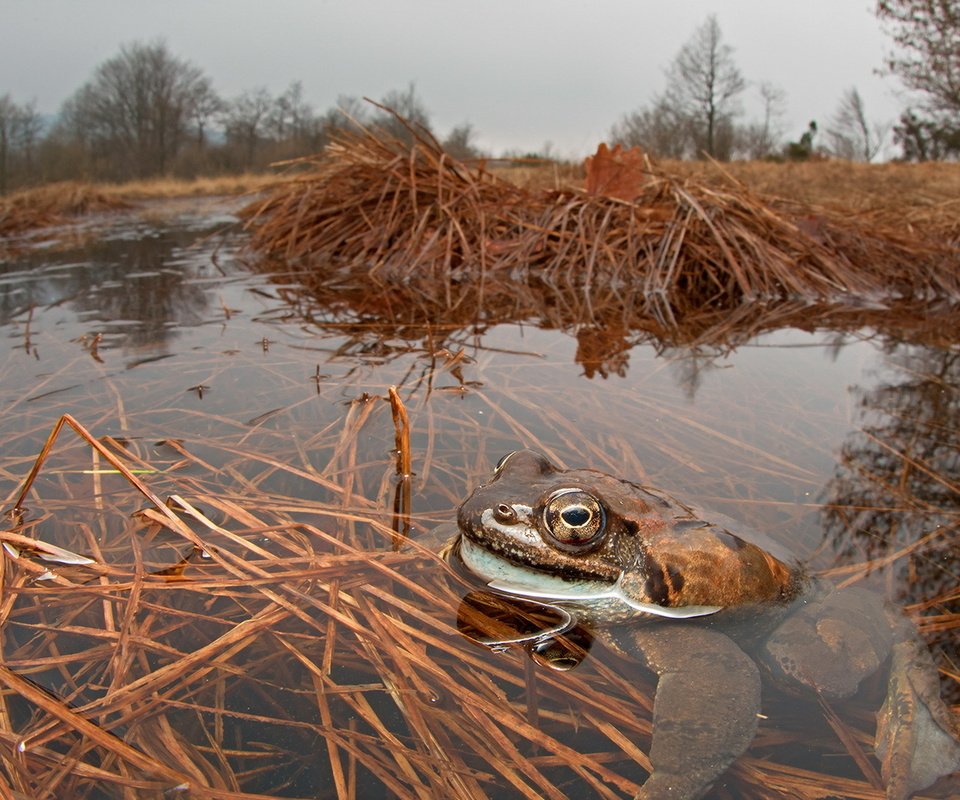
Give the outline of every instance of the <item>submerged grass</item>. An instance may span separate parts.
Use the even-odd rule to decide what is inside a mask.
[[[409,435],[426,442],[435,423],[420,400],[408,410],[395,389],[386,398],[362,397],[347,408],[341,428],[328,428],[306,443],[325,467],[211,439],[170,443],[171,459],[152,465],[135,441],[95,436],[72,417],[61,418],[17,493],[7,498],[8,524],[0,533],[0,630],[5,654],[0,679],[0,788],[8,796],[244,798],[273,797],[362,797],[387,791],[399,797],[503,797],[633,796],[648,769],[652,683],[602,660],[590,660],[573,672],[536,671],[521,652],[493,656],[462,638],[455,626],[468,586],[423,542],[427,517],[399,518],[370,477],[408,472],[413,454],[420,474],[458,475],[451,485],[464,487],[469,479],[437,449],[410,454]],[[801,744],[786,731],[762,726],[751,755],[740,759],[730,774],[738,796],[818,798],[827,795],[880,799],[868,761],[863,777],[802,769],[777,756]],[[393,417],[398,451],[371,462],[356,445],[375,420],[389,427]],[[612,452],[603,441],[582,441],[583,461],[641,473],[631,454]],[[843,724],[841,739],[856,757],[870,748],[872,721]],[[523,442],[550,452],[503,404],[483,395]],[[219,471],[233,488],[224,489],[198,452],[231,453]],[[275,490],[281,475],[306,484],[300,501]],[[803,748],[836,753],[838,741],[825,732],[821,740],[803,737]],[[956,624],[956,615],[939,615],[936,625]],[[769,455],[770,469],[792,469]]]

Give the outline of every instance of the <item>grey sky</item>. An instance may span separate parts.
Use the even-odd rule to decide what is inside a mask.
[[[787,92],[786,131],[796,139],[811,118],[826,123],[844,89],[857,86],[872,120],[894,122],[905,102],[896,97],[897,82],[874,74],[890,44],[873,16],[871,0],[604,0],[490,0],[470,3],[457,0],[21,0],[0,0],[0,93],[9,92],[18,103],[35,99],[40,112],[51,113],[124,43],[163,37],[172,51],[202,68],[225,97],[259,85],[279,93],[293,80],[302,80],[306,99],[321,110],[334,105],[338,94],[378,97],[413,80],[440,134],[463,120],[473,123],[482,147],[537,149],[549,140],[560,155],[579,156],[593,150],[622,113],[637,108],[664,87],[663,70],[710,12],[715,13],[742,73],[753,85],[767,79]],[[754,87],[743,96],[748,116],[761,114]]]

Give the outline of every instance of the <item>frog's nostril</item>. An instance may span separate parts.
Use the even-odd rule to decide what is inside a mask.
[[[497,521],[503,524],[513,524],[517,522],[518,516],[514,507],[506,503],[499,503],[494,509],[494,516]]]

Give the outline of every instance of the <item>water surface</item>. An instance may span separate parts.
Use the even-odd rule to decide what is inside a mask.
[[[542,450],[560,466],[590,466],[662,488],[761,530],[836,580],[862,581],[898,603],[941,614],[958,586],[956,552],[960,355],[956,342],[895,326],[787,327],[692,347],[622,325],[559,324],[554,313],[422,319],[395,308],[393,322],[345,293],[337,300],[304,293],[287,274],[253,270],[240,231],[227,226],[231,205],[190,203],[110,218],[84,239],[15,255],[0,267],[0,442],[0,494],[8,506],[58,417],[69,413],[97,437],[111,437],[139,463],[143,480],[161,494],[206,499],[200,513],[259,546],[293,574],[302,555],[270,533],[287,524],[307,525],[399,559],[390,526],[424,543],[503,454],[522,446]],[[240,655],[216,652],[209,698],[189,679],[172,702],[203,780],[230,790],[296,797],[336,796],[336,781],[353,790],[416,795],[415,786],[437,786],[431,765],[385,766],[383,753],[402,746],[428,760],[445,751],[442,740],[424,744],[411,711],[368,665],[377,659],[356,630],[309,650],[307,632],[329,624],[301,586],[296,615]],[[260,609],[233,585],[205,595],[176,585],[107,614],[95,603],[77,612],[41,610],[55,591],[42,569],[20,576],[8,557],[5,580],[20,587],[5,613],[3,648],[8,664],[75,707],[104,701],[117,675],[148,676],[177,654],[199,652],[231,625]],[[90,449],[66,433],[26,502],[33,535],[88,553],[100,543],[103,563],[129,564],[130,516],[146,503],[119,475],[97,473]],[[539,721],[550,734],[584,753],[611,747],[589,708],[573,709],[556,674],[539,673],[516,651],[495,657],[523,717],[538,722],[529,693],[541,691]],[[591,776],[554,764],[515,729],[506,737],[566,795],[628,796],[644,774],[626,752],[599,760],[622,778]],[[27,700],[10,702],[8,744],[28,740],[47,769],[50,754],[83,748],[64,731],[43,734],[44,719]],[[397,516],[393,421],[385,396],[396,385],[411,417],[413,463],[410,508]],[[188,562],[178,579],[206,567],[182,539],[146,528],[144,541],[158,570]],[[645,684],[603,651],[576,670],[581,680],[629,694]],[[519,797],[523,776],[512,779],[460,754],[465,771],[459,791]],[[380,578],[351,560],[338,574],[329,562],[314,593],[336,608],[336,594],[352,584],[376,586]],[[170,732],[131,721],[115,708],[98,722],[147,752]],[[431,695],[424,677],[417,702],[468,727],[477,723],[452,697]],[[773,722],[763,728],[754,754],[776,756],[815,770],[798,747],[784,757]],[[116,796],[111,782],[78,779],[72,790],[91,796]],[[928,625],[924,633],[935,648],[955,646],[955,628]],[[89,665],[45,666],[58,653],[83,652],[92,647]],[[157,636],[153,649],[123,632],[135,617]],[[114,672],[104,642],[122,642],[128,672]],[[715,792],[749,793],[754,785],[740,771]],[[396,567],[416,581],[437,564],[423,559]],[[321,537],[302,547],[353,559]],[[362,685],[324,707],[315,693]],[[463,663],[492,656],[463,641]],[[838,773],[865,781],[845,753]],[[560,711],[582,715],[582,731],[559,721]],[[629,716],[649,719],[649,698],[639,700]],[[253,690],[236,684],[243,669],[256,674]],[[336,647],[353,635],[355,648],[338,660]],[[844,753],[829,731],[817,745]],[[437,606],[437,618],[453,632],[452,614]],[[94,584],[68,570],[59,576],[73,583]],[[170,607],[181,609],[190,621],[167,619]],[[296,722],[275,724],[282,706]],[[470,741],[457,738],[448,748],[470,750]],[[390,605],[398,619],[412,608]]]

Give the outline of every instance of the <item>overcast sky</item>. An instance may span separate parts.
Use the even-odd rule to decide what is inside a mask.
[[[826,124],[845,88],[857,86],[872,120],[894,122],[904,104],[894,79],[875,75],[890,44],[873,16],[871,0],[592,0],[487,0],[483,2],[437,0],[0,0],[0,95],[9,92],[17,103],[35,100],[41,113],[51,113],[125,43],[163,38],[173,53],[203,69],[224,97],[261,85],[278,94],[294,80],[302,81],[305,98],[319,110],[330,108],[341,94],[378,97],[413,81],[440,135],[462,121],[473,123],[480,146],[498,153],[507,148],[538,149],[549,141],[560,156],[581,156],[594,149],[624,112],[638,108],[664,87],[664,69],[707,16],[716,13],[725,41],[735,49],[735,60],[751,86],[742,98],[748,117],[761,115],[755,84],[769,80],[787,94],[786,130],[795,140],[811,118]]]

